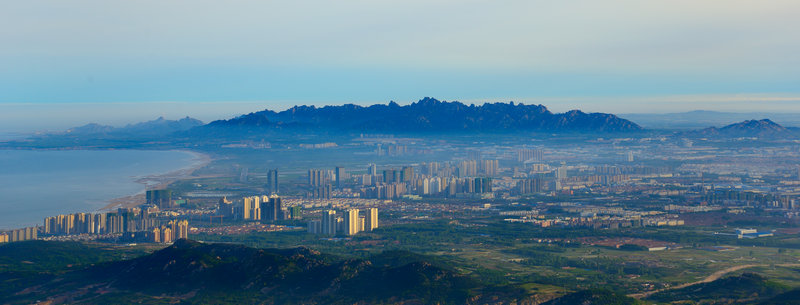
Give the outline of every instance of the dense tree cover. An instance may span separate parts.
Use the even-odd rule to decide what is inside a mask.
[[[60,274],[48,273],[46,277],[26,278],[22,285],[5,286],[0,301],[7,303],[26,303],[48,297],[66,302],[117,303],[139,302],[156,304],[166,302],[186,301],[204,303],[346,304],[360,303],[381,304],[406,303],[443,304],[465,304],[469,298],[479,298],[498,293],[510,299],[527,297],[524,291],[487,285],[477,278],[463,275],[439,264],[436,259],[403,251],[389,251],[374,255],[366,259],[351,259],[328,255],[306,248],[274,249],[259,249],[233,244],[209,244],[179,239],[174,245],[153,253],[128,260],[121,260],[98,264]],[[89,256],[97,249],[66,247],[80,256]],[[58,251],[59,243],[42,243],[43,247]],[[9,276],[3,280],[12,283],[19,280]]]

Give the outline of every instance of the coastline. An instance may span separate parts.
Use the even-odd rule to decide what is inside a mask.
[[[145,194],[146,190],[164,188],[175,182],[192,176],[195,171],[205,167],[213,161],[210,156],[196,151],[188,150],[170,150],[188,153],[194,155],[193,164],[187,167],[164,173],[145,176],[132,179],[135,182],[141,184],[145,187],[145,191],[140,192],[132,195],[109,199],[107,205],[96,211],[110,211],[119,208],[133,208],[146,203],[146,198]]]

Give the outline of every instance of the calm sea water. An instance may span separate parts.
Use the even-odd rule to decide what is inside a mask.
[[[199,161],[193,153],[179,151],[148,151],[126,150],[96,151],[42,151],[0,150],[0,229],[8,229],[41,224],[44,217],[60,214],[82,212],[93,212],[107,205],[111,199],[137,194],[144,191],[145,186],[134,181],[144,176],[159,174],[193,166]]]

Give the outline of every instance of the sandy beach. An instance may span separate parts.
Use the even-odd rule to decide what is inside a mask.
[[[143,184],[146,190],[166,188],[170,184],[176,181],[187,178],[192,176],[195,171],[206,166],[213,160],[210,156],[195,151],[181,150],[179,151],[194,154],[193,164],[189,167],[161,174],[152,175],[136,178],[135,182]],[[109,200],[109,204],[98,210],[101,211],[108,211],[120,208],[131,208],[136,207],[146,202],[146,196],[144,191],[133,195],[116,198]]]

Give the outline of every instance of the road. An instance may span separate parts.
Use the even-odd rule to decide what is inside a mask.
[[[683,284],[671,287],[655,290],[641,293],[633,294],[628,295],[638,299],[645,298],[653,294],[664,291],[684,288],[689,286],[703,283],[707,283],[718,279],[728,273],[748,268],[762,266],[768,266],[761,264],[751,264],[747,265],[742,265],[730,267],[722,270],[717,271],[703,279],[698,281]]]
[[[651,295],[659,292],[671,290],[684,288],[689,286],[698,284],[711,282],[716,280],[720,278],[726,274],[740,270],[755,267],[759,267],[770,266],[766,264],[750,264],[744,265],[735,266],[720,270],[712,274],[701,280],[661,289],[641,293],[631,294],[627,296],[633,297],[638,299],[645,298]],[[774,266],[787,267],[796,267],[800,266],[800,264],[779,264]]]

